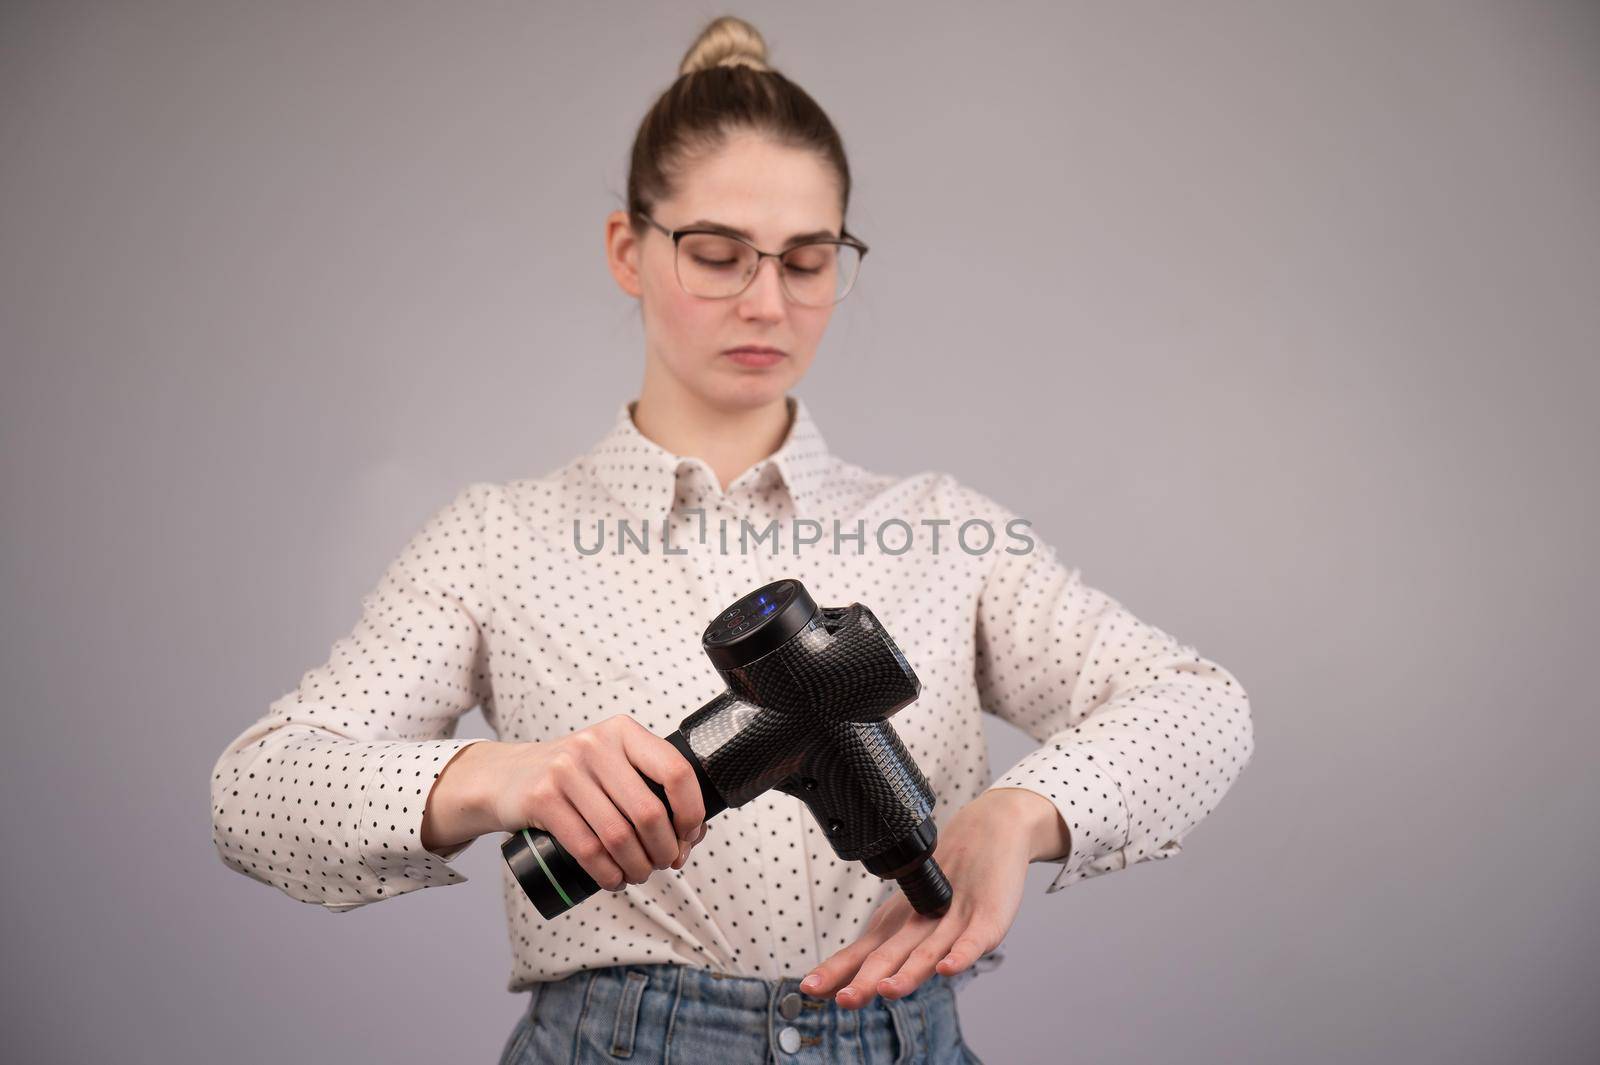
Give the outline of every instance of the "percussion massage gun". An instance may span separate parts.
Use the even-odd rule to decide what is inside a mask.
[[[937,829],[931,813],[934,794],[887,719],[917,698],[922,687],[909,662],[869,608],[860,604],[819,608],[799,580],[780,579],[749,593],[712,621],[703,634],[701,645],[727,686],[667,737],[693,767],[704,799],[707,821],[727,808],[741,806],[772,788],[803,800],[841,859],[861,861],[877,877],[896,880],[916,912],[935,917],[947,912],[952,888],[933,858]],[[502,843],[502,854],[525,892],[546,919],[559,916],[598,890],[598,885],[550,834],[528,827]],[[671,813],[664,787],[646,777],[645,781]]]

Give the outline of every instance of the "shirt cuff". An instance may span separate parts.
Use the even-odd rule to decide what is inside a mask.
[[[1059,891],[1075,881],[1124,867],[1130,828],[1129,810],[1119,784],[1097,764],[1092,750],[1082,746],[1061,748],[1051,744],[1028,753],[989,787],[1018,787],[1043,796],[1054,804],[1070,832],[1070,852],[1059,858],[1045,860],[1060,864],[1059,872],[1045,890],[1047,894]]]
[[[448,864],[476,840],[453,845],[441,854],[428,851],[421,843],[421,827],[427,799],[437,776],[458,751],[486,737],[396,743],[375,755],[374,765],[363,785],[365,799],[358,827],[362,862],[375,880],[369,901],[391,897],[424,888],[465,882],[468,878]]]

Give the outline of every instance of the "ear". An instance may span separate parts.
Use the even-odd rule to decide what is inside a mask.
[[[629,223],[629,216],[626,211],[616,210],[606,217],[605,238],[608,266],[619,287],[629,295],[637,299],[643,295],[639,274],[639,242]]]

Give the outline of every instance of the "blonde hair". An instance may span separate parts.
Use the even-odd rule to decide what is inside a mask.
[[[679,66],[680,76],[711,67],[743,65],[759,71],[767,71],[771,69],[767,62],[768,53],[764,38],[749,22],[734,16],[720,16],[706,26],[685,54]]]
[[[851,184],[850,171],[840,136],[828,116],[810,95],[770,64],[765,38],[748,22],[730,14],[713,19],[699,33],[680,61],[678,78],[659,95],[641,121],[630,154],[627,201],[631,225],[642,236],[647,226],[643,218],[662,200],[671,198],[685,169],[696,160],[719,149],[731,134],[744,131],[757,132],[784,146],[817,152],[837,175],[842,219],[848,208]]]

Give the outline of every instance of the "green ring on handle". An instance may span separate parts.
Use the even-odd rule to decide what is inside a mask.
[[[554,876],[544,861],[527,828],[523,828],[522,833],[532,853],[549,881],[569,909],[575,905]]]

